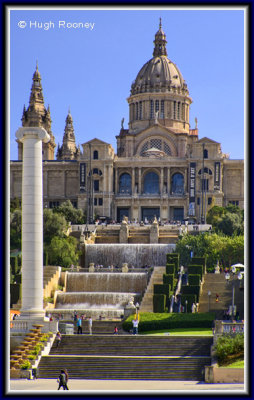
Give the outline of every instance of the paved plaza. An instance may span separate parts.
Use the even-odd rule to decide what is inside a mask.
[[[232,391],[235,394],[244,394],[246,389],[242,383],[231,384],[227,383],[213,384],[207,384],[203,382],[195,381],[168,381],[120,380],[82,380],[70,379],[68,385],[71,392],[79,392],[90,394],[101,394],[103,395],[112,392],[117,392],[123,394],[131,394],[144,392],[150,394],[154,393],[163,394],[183,393],[204,391],[206,394],[210,391],[213,393],[223,393]],[[24,391],[40,391],[47,393],[56,392],[58,387],[57,379],[40,379],[34,380],[18,379],[14,379],[10,381],[9,393]],[[63,390],[61,388],[61,394],[63,394]],[[66,390],[65,393],[71,393]]]

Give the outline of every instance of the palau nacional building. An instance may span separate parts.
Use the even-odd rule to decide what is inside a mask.
[[[55,138],[51,129],[51,117],[49,108],[45,109],[40,76],[37,65],[34,75],[28,108],[24,107],[22,118],[22,127],[44,127],[50,136],[50,141],[43,144],[43,207],[54,208],[69,199],[75,207],[81,208],[87,212],[90,220],[95,215],[108,217],[113,220],[121,222],[125,215],[130,220],[146,221],[156,217],[162,221],[181,221],[190,216],[200,223],[204,215],[213,205],[225,206],[230,203],[244,207],[244,160],[231,160],[228,155],[222,152],[220,143],[206,137],[199,139],[196,119],[196,129],[190,129],[189,116],[190,106],[192,102],[187,85],[177,66],[168,58],[166,46],[166,36],[160,24],[159,29],[155,35],[153,56],[139,71],[134,82],[131,86],[130,94],[127,100],[129,105],[129,118],[128,129],[124,129],[124,119],[117,137],[117,150],[116,154],[111,145],[98,138],[83,143],[81,148],[76,144],[72,115],[68,113],[66,121],[62,144],[56,148]],[[18,161],[10,161],[10,198],[21,198],[22,182],[22,143],[17,140],[18,150]]]

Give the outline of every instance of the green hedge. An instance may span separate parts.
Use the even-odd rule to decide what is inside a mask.
[[[200,288],[200,286],[196,286],[192,285],[194,286],[182,286],[181,294],[184,295],[186,295],[191,294],[196,295],[197,302],[199,302]]]
[[[171,288],[169,284],[154,284],[154,294],[165,294],[167,298],[168,298],[170,294],[170,290]]]
[[[196,265],[192,264],[188,266],[188,274],[200,275],[202,280],[203,272],[203,266],[201,265]]]
[[[18,301],[21,297],[21,292],[22,288],[21,284],[10,284],[10,301],[11,305],[18,303]]]
[[[175,274],[175,264],[166,264],[166,274]]]
[[[139,332],[153,331],[166,329],[185,328],[212,328],[212,324],[215,317],[215,313],[164,313],[139,313],[140,320],[139,323]],[[123,323],[123,329],[128,332],[132,329],[132,325],[133,315],[130,315]]]
[[[172,289],[173,291],[174,287],[174,275],[172,274],[163,274],[163,284],[168,284],[170,285],[170,289]]]
[[[189,274],[188,277],[188,282],[191,287],[193,285],[196,286],[200,285],[201,276],[197,274]]]
[[[192,257],[191,262],[192,264],[199,265],[203,265],[205,268],[206,262],[206,257]]]
[[[180,255],[177,253],[168,253],[170,254],[166,254],[166,264],[174,264],[175,266],[175,275],[177,274],[179,269],[179,265]]]
[[[156,313],[161,313],[165,312],[166,304],[166,295],[164,294],[154,294],[153,299],[153,312]]]
[[[187,295],[182,295],[181,298],[181,303],[185,308],[185,301],[187,300],[188,304],[187,302],[187,311],[188,313],[192,312],[192,304],[197,302],[197,296],[193,294],[185,294]]]

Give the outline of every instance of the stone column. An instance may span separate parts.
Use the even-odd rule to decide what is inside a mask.
[[[164,177],[164,169],[162,166],[160,169],[160,195],[164,194],[163,193]]]
[[[135,193],[135,167],[132,167],[132,197]]]
[[[170,179],[170,167],[168,167],[167,182],[167,187],[168,197],[170,195],[170,191],[171,187],[170,182],[171,184]]]
[[[42,141],[46,143],[51,139],[45,129],[36,127],[26,127],[17,129],[16,136],[23,144],[23,162],[22,185],[22,299],[21,318],[34,319],[43,318],[45,314],[43,307],[43,206],[42,183]]]
[[[138,171],[138,192],[140,196],[141,194],[141,169],[139,166]]]

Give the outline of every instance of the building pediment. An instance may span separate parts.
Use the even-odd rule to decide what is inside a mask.
[[[86,142],[81,145],[84,146],[88,144],[99,145],[107,145],[111,146],[110,144],[99,139],[96,138],[92,139],[91,140]]]
[[[205,137],[204,137],[202,138],[195,143],[198,144],[204,144],[202,143],[209,144],[221,144],[209,138]]]

